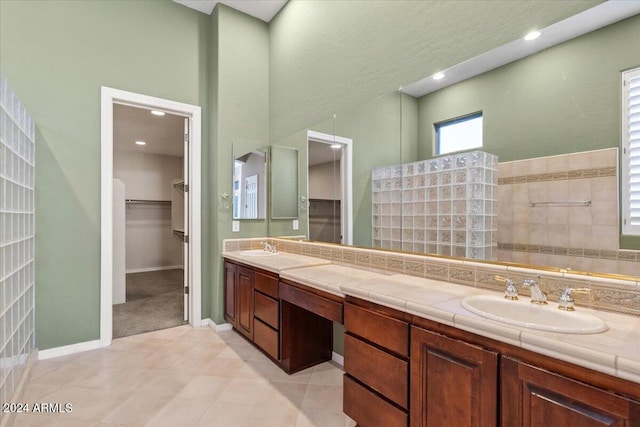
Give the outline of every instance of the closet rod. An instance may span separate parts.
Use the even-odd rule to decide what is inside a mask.
[[[172,201],[168,200],[154,200],[134,199],[127,199],[125,200],[126,204],[157,204],[170,206]]]

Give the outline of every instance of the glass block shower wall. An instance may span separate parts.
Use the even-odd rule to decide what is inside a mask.
[[[488,260],[497,259],[497,214],[496,205],[498,156],[480,151],[473,151],[445,156],[407,164],[377,168],[372,171],[372,219],[374,247]]]
[[[0,402],[9,402],[23,373],[29,354],[35,349],[34,322],[34,190],[35,126],[25,109],[4,78],[0,74]]]

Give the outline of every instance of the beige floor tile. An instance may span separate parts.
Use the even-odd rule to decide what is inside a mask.
[[[139,394],[135,394],[101,420],[103,421],[122,424],[133,426],[143,426],[161,410],[168,402],[170,398],[163,396],[152,396]]]
[[[341,386],[343,382],[343,371],[336,365],[332,362],[325,362],[325,363],[318,365],[313,368],[313,372],[309,381],[309,384],[324,385],[328,385]]]
[[[290,382],[295,383],[308,384],[313,373],[313,368],[309,368],[304,370],[290,375],[279,369],[275,371],[271,379],[272,381],[281,382]]]
[[[268,382],[262,379],[255,379],[233,378],[227,384],[223,391],[219,396],[217,400],[221,402],[236,403],[247,404],[252,405],[256,404],[266,389]]]
[[[250,405],[216,402],[206,412],[199,421],[196,427],[248,427],[254,406]]]
[[[18,400],[22,402],[34,402],[39,401],[45,396],[55,391],[58,387],[51,385],[41,384],[30,382],[26,382],[23,390],[21,395]]]
[[[309,384],[302,405],[303,409],[308,408],[313,408],[322,409],[335,412],[342,412],[342,407],[343,391],[342,386],[319,385]]]
[[[248,360],[252,357],[254,353],[258,351],[254,346],[248,343],[244,342],[232,342],[222,351],[219,354],[220,357],[231,358],[236,358],[244,360]]]
[[[87,365],[85,369],[85,373],[83,377],[76,379],[69,384],[80,387],[96,388],[101,386],[106,382],[107,382],[112,378],[122,375],[123,371],[122,369],[112,366],[103,366],[95,365],[97,366]]]
[[[73,411],[67,414],[27,414],[15,419],[14,426],[129,426],[145,425],[245,427],[330,426],[336,425],[352,427],[356,424],[342,413],[342,369],[331,363],[325,363],[289,376],[235,331],[214,332],[211,328],[192,329],[186,325],[181,327],[118,339],[110,347],[55,359],[35,362],[21,398],[31,401],[72,403]]]
[[[238,359],[233,359],[218,357],[202,368],[202,372],[207,375],[223,376],[230,377],[235,377],[245,364],[244,360]]]
[[[241,368],[236,375],[236,377],[251,379],[270,379],[274,375],[275,371],[279,369],[274,363],[270,361],[254,360],[247,360]]]
[[[145,425],[149,427],[173,427],[177,426],[186,427],[194,427],[212,404],[211,402],[200,400],[176,398],[172,400]]]
[[[302,404],[307,388],[307,384],[276,382],[271,382],[267,387],[257,403],[263,405],[274,404],[272,405],[290,404],[298,408],[302,408]]]
[[[157,376],[139,390],[140,394],[158,395],[175,396],[191,381],[195,378],[196,374],[182,373],[177,373],[175,374],[162,374]]]
[[[256,406],[251,415],[250,424],[253,425],[258,425],[261,427],[295,427],[299,413],[299,408],[293,405],[283,404],[265,404]]]
[[[72,363],[66,363],[62,366],[54,370],[35,379],[34,382],[42,384],[52,385],[62,387],[70,384],[76,380],[83,378],[91,373],[91,367],[82,364],[70,362]]]
[[[224,377],[199,375],[189,382],[177,395],[178,398],[203,400],[211,402],[214,402],[227,387],[231,379]]]
[[[130,397],[131,393],[127,392],[119,392],[111,390],[95,389],[87,391],[85,395],[72,407],[72,411],[64,416],[74,419],[92,420],[96,422],[101,420],[116,408],[124,403]]]
[[[110,378],[102,384],[101,389],[116,390],[120,391],[127,390],[131,390],[134,392],[147,384],[158,376],[159,372],[154,370],[134,369],[127,368],[129,369],[123,369],[121,374]]]
[[[165,329],[160,330],[149,333],[149,336],[161,339],[174,340],[182,336],[188,332],[192,329],[189,325],[184,325],[176,327]]]
[[[40,414],[18,414],[13,421],[12,427],[44,427],[42,426],[51,427],[91,427],[95,425],[95,421],[72,419],[66,416],[67,414],[55,416]]]
[[[341,412],[333,412],[322,409],[310,408],[305,408],[300,414],[295,427],[344,427],[347,421],[347,418],[345,414]]]

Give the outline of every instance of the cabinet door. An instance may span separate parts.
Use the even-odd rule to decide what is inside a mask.
[[[249,338],[253,340],[253,319],[254,315],[253,282],[253,271],[247,268],[242,267],[238,267],[237,282],[237,329]]]
[[[606,426],[627,427],[640,426],[640,403],[622,397],[606,391],[521,362],[504,356],[501,363],[501,416],[502,426],[535,427],[558,426],[585,427],[602,427]]]
[[[237,265],[225,261],[224,266],[224,318],[235,327],[237,327],[236,308],[237,304],[236,297],[237,296],[236,289],[236,281]]]
[[[497,368],[498,358],[496,353],[416,327],[411,326],[411,377],[410,381],[411,393],[411,427],[458,427],[462,426],[493,427],[497,426]]]

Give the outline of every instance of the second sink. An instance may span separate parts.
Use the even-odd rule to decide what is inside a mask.
[[[608,327],[602,319],[587,313],[579,312],[568,312],[559,310],[552,304],[544,306],[530,304],[528,300],[514,301],[506,300],[502,296],[492,295],[477,295],[464,298],[461,303],[464,308],[473,313],[489,319],[517,326],[533,329],[563,333],[582,334],[592,334],[606,331]]]

